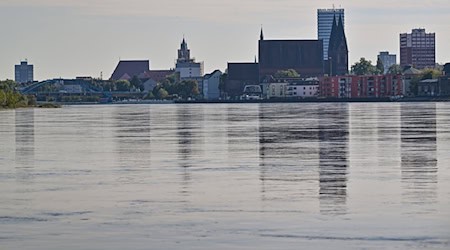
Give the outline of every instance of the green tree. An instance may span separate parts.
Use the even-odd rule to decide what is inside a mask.
[[[402,69],[399,64],[395,64],[391,66],[390,66],[388,70],[388,74],[396,74],[394,75],[402,74]]]
[[[290,69],[286,70],[280,70],[275,73],[274,77],[279,78],[291,78],[300,77],[300,74],[296,71],[293,69]]]
[[[144,99],[148,100],[151,99],[149,100],[155,99],[155,96],[152,91],[149,91],[144,97]]]
[[[378,71],[376,67],[371,64],[373,63],[369,60],[367,60],[363,57],[362,57],[359,62],[357,62],[351,66],[351,71],[356,75],[372,75],[377,73]]]
[[[161,88],[159,88],[159,89],[156,96],[157,96],[158,99],[166,99],[169,95],[169,94],[165,89]]]
[[[20,100],[20,95],[21,94],[10,91],[8,92],[6,92],[6,104],[5,106],[9,108],[15,108],[17,107]]]
[[[421,72],[420,77],[421,75],[421,80],[431,79],[435,79],[442,75],[442,71],[440,71],[436,69],[425,69]]]
[[[7,108],[25,107],[28,106],[28,97],[24,96],[21,94],[16,90],[17,86],[16,82],[15,82],[11,80],[7,80],[3,81],[0,81],[0,107]]]
[[[127,80],[119,80],[115,82],[117,92],[118,91],[125,92],[130,91],[131,87],[131,85],[129,81]]]
[[[17,87],[17,83],[15,81],[11,80],[7,80],[3,81],[0,81],[0,89],[4,90],[5,92],[10,91],[15,91],[16,87]]]
[[[386,73],[384,71],[384,66],[380,58],[377,59],[377,63],[376,67],[378,72],[376,73],[380,74],[382,74]]]
[[[6,105],[6,92],[5,94],[4,90],[0,89],[0,107],[5,107]]]
[[[199,95],[199,93],[197,81],[191,80],[184,80],[177,86],[178,92],[177,94],[183,98],[194,97],[198,95]]]
[[[134,76],[131,80],[130,82],[131,86],[142,91],[144,90],[144,86],[140,79],[136,76]]]

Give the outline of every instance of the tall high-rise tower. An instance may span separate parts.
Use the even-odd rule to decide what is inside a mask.
[[[413,29],[411,33],[406,33],[400,34],[400,65],[403,67],[408,65],[412,65],[413,67],[418,69],[431,68],[435,68],[435,33],[426,33],[424,29]]]
[[[33,82],[34,78],[33,71],[33,65],[27,64],[29,63],[25,60],[26,61],[21,61],[20,65],[15,65],[15,81],[18,83],[24,83]]]
[[[337,23],[339,16],[342,20],[344,31],[345,29],[344,9],[338,9],[332,8],[334,9],[318,9],[317,12],[318,37],[319,40],[323,40],[323,52],[324,60],[328,60],[328,50],[331,33],[333,25],[333,20],[334,18]]]

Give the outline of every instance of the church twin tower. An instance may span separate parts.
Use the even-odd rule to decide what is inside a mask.
[[[327,38],[328,46],[328,50],[323,51],[323,54],[329,54],[322,61],[322,72],[330,76],[343,75],[348,74],[348,47],[342,17],[341,15],[338,16],[334,15],[330,34]],[[290,63],[294,66],[301,68],[303,67],[298,64],[305,66],[311,62],[309,61],[317,61],[316,56],[307,58],[304,57],[315,53],[301,53],[298,50],[307,49],[299,44],[298,49],[285,51],[285,61],[293,61],[290,59],[294,59],[299,62],[295,63]],[[260,40],[260,48],[262,44],[261,42],[269,42],[264,40],[263,30],[261,27]],[[300,53],[298,56],[289,54],[288,52],[295,53]],[[275,60],[275,58],[265,58],[270,61]],[[319,44],[323,45],[324,41],[319,40]],[[280,44],[280,49],[282,48],[284,44]],[[309,46],[308,50],[314,49]],[[272,42],[283,42],[282,40]],[[260,54],[260,64],[262,59]],[[303,40],[306,44],[307,40]],[[286,62],[281,62],[279,63],[283,64]],[[298,39],[298,42],[303,41]],[[289,42],[287,39],[285,42]]]

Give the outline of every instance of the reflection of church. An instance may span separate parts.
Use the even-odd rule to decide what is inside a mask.
[[[263,200],[279,199],[289,201],[304,201],[308,199],[313,202],[318,196],[321,211],[325,213],[345,213],[347,189],[348,149],[348,107],[344,105],[336,108],[332,107],[326,110],[310,109],[306,108],[277,110],[261,107],[260,114],[260,164],[261,170],[260,179],[262,183],[262,192]]]
[[[349,141],[349,117],[347,103],[336,109],[319,110],[319,128],[318,132],[319,136],[319,194],[321,211],[325,213],[345,213],[347,193],[347,181]]]

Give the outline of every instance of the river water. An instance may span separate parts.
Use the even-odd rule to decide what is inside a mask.
[[[306,249],[368,249],[391,248],[401,249],[450,248],[450,103],[346,103],[318,104],[295,103],[291,104],[139,105],[70,106],[59,109],[24,109],[0,111],[0,249]]]

